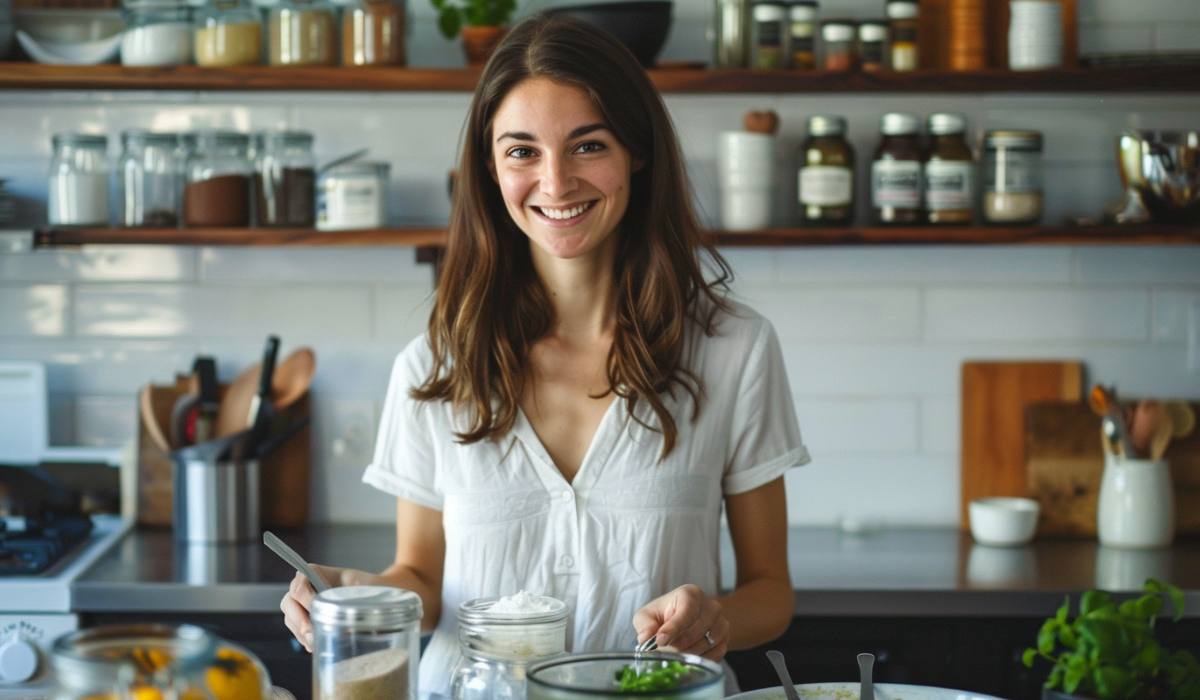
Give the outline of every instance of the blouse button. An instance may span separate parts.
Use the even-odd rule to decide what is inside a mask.
[[[569,490],[565,490],[560,493],[560,497],[562,501],[567,502],[573,500],[573,492]]]
[[[568,554],[561,556],[560,561],[560,566],[564,568],[570,568],[574,566],[574,560],[572,556]]]

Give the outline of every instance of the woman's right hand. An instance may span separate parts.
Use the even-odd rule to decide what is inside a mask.
[[[297,572],[291,582],[288,591],[281,600],[280,608],[284,615],[285,625],[301,645],[311,654],[313,647],[313,632],[309,612],[316,593],[311,584],[304,575]],[[377,575],[360,570],[317,565],[312,566],[331,587],[354,585],[372,585],[380,579]]]

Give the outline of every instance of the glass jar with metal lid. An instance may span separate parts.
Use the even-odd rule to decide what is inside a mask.
[[[250,225],[250,198],[252,165],[248,157],[249,136],[236,131],[197,131],[195,152],[187,164],[187,174],[183,200],[184,221],[187,226],[237,227]]]
[[[125,29],[122,35],[121,48],[121,63],[127,66],[161,66],[190,64],[192,57],[193,30],[190,7],[181,0],[124,0]]]
[[[253,182],[256,226],[277,226],[312,227],[315,222],[315,190],[316,176],[315,161],[312,149],[313,138],[311,133],[302,131],[276,131],[259,134],[260,147],[256,150]]]
[[[405,39],[406,26],[405,19],[405,4],[403,0],[354,0],[342,7],[341,31],[342,65],[406,65]]]
[[[107,226],[109,222],[108,195],[109,168],[107,158],[107,137],[103,135],[76,133],[58,133],[52,137],[53,152],[48,181],[48,219],[50,224],[68,226]]]
[[[887,58],[886,54],[888,29],[886,22],[879,20],[865,20],[858,25],[858,33],[860,68],[865,71],[877,71],[884,70],[887,65]]]
[[[195,22],[194,49],[196,65],[215,67],[261,64],[262,59],[262,22],[258,10],[246,0],[209,0],[208,4],[197,12]]]
[[[335,15],[333,5],[323,0],[280,0],[270,8],[268,23],[268,60],[270,65],[331,65],[337,62],[336,47],[337,43]]]
[[[924,204],[929,224],[966,224],[972,222],[975,190],[975,166],[972,152],[966,141],[966,119],[961,114],[935,113],[928,118],[927,125],[931,140],[923,170]]]
[[[551,597],[530,595],[523,592],[506,598],[480,598],[463,603],[458,610],[460,661],[455,671],[451,686],[452,700],[495,700],[525,697],[525,677],[528,664],[565,654],[567,610],[563,602]]]
[[[919,121],[917,117],[907,113],[886,113],[881,120],[881,140],[875,154],[871,169],[871,198],[874,221],[878,224],[915,224],[923,219],[921,204],[922,189],[921,184],[922,156],[919,133]]]
[[[1019,130],[996,130],[985,133],[983,166],[984,178],[983,215],[986,222],[1004,224],[1035,224],[1041,217],[1043,208],[1042,151],[1042,135],[1039,131]]]
[[[342,230],[379,228],[385,225],[387,217],[387,193],[390,165],[385,162],[363,161],[350,161],[323,170],[318,174],[317,195],[317,230]]]
[[[785,41],[787,36],[787,8],[782,0],[755,0],[752,12],[753,23],[752,66],[758,69],[779,69],[786,65]]]
[[[840,116],[811,116],[807,122],[808,136],[801,146],[798,189],[801,223],[807,226],[847,226],[852,223],[854,212],[854,179],[855,157],[853,148],[846,138],[846,119]]]
[[[815,68],[816,62],[816,44],[817,6],[816,0],[794,0],[789,7],[789,19],[788,52],[790,56],[790,64],[791,68],[809,70]]]
[[[919,64],[918,28],[919,24],[919,5],[917,0],[887,0],[885,11],[890,24],[890,68],[895,71],[916,71]]]
[[[315,700],[345,700],[349,698],[387,698],[397,700],[416,700],[418,691],[418,664],[422,607],[420,597],[414,592],[386,586],[346,586],[328,589],[317,595],[312,604],[310,614],[314,629],[313,654],[313,696]]]
[[[856,22],[852,20],[831,20],[824,22],[821,32],[822,40],[822,67],[828,71],[851,71],[857,69],[858,61],[856,42]]]
[[[181,197],[185,163],[181,158],[178,135],[173,133],[152,132],[132,128],[122,133],[122,153],[119,164],[122,208],[121,222],[123,226],[178,227],[181,217]]]

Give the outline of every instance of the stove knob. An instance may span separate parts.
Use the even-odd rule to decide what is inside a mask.
[[[15,639],[0,643],[0,681],[7,683],[21,683],[27,681],[33,677],[37,671],[38,665],[38,651],[30,642],[20,639]]]

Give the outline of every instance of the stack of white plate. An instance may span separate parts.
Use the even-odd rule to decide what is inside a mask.
[[[1010,22],[1008,40],[1009,68],[1015,70],[1034,70],[1060,67],[1062,63],[1063,34],[1062,27],[1062,7],[1059,0],[1012,0],[1010,7]]]

